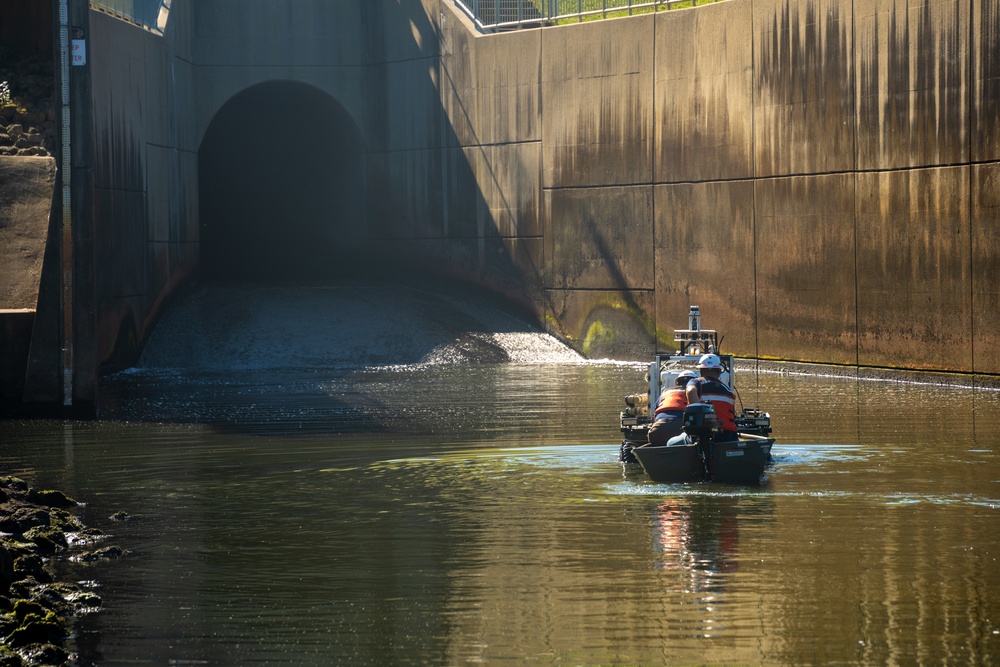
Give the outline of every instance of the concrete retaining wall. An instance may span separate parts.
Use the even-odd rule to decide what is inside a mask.
[[[254,114],[244,93],[288,81],[325,96],[340,137],[323,146],[349,146],[349,156],[329,156],[365,173],[351,184],[366,203],[364,219],[329,228],[350,238],[350,251],[394,269],[405,264],[485,285],[535,309],[549,327],[591,355],[641,358],[669,341],[692,303],[701,306],[706,324],[725,333],[725,350],[741,355],[833,363],[999,373],[1000,247],[995,235],[1000,209],[1000,0],[734,0],[686,10],[495,35],[479,35],[449,0],[277,4],[263,0],[174,1],[163,36],[91,11],[88,39],[93,151],[79,176],[92,177],[92,228],[80,237],[85,322],[78,328],[84,392],[97,392],[86,373],[133,363],[167,299],[197,271],[205,224],[199,213],[213,174],[199,173],[200,154],[221,112]],[[264,127],[247,141],[313,144],[311,127]],[[289,100],[289,118],[311,94]]]
[[[28,379],[28,358],[32,344],[48,349],[46,375],[49,381],[41,383],[45,399],[58,400],[58,385],[59,323],[58,317],[59,293],[43,286],[58,286],[58,255],[53,253],[59,222],[51,220],[50,213],[57,183],[55,161],[49,157],[26,157],[0,156],[0,413],[6,403],[15,404],[22,402],[26,388],[38,392],[40,388],[37,379]],[[49,311],[48,316],[36,317],[38,308]],[[37,373],[37,363],[32,370]]]
[[[1000,80],[999,0],[932,0],[915,6],[900,0],[732,0],[701,8],[546,29],[517,35],[466,36],[462,17],[449,15],[442,28],[444,44],[461,44],[442,53],[445,110],[459,138],[477,137],[480,153],[489,155],[492,127],[513,122],[483,118],[517,109],[517,122],[540,129],[544,259],[541,271],[549,323],[592,354],[619,354],[669,345],[671,329],[683,325],[688,304],[700,304],[707,324],[726,332],[725,348],[736,354],[833,363],[999,373],[996,341],[1000,255],[989,231],[997,225]],[[491,62],[515,63],[534,48],[541,51],[539,71],[518,68],[519,80],[494,76],[495,85],[468,65],[487,55]],[[511,94],[540,100],[537,110],[515,106]]]
[[[44,254],[50,223],[50,212],[56,185],[56,163],[50,157],[28,157],[0,156],[0,309],[36,309],[42,272]]]
[[[161,36],[96,11],[90,12],[89,39],[89,68],[92,86],[92,151],[91,162],[93,202],[93,286],[95,303],[94,340],[80,342],[90,348],[92,364],[112,369],[134,362],[163,302],[197,268],[198,246],[197,130],[188,120],[196,116],[189,9],[184,2],[174,4],[166,32]]]

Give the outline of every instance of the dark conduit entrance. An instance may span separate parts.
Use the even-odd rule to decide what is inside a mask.
[[[323,92],[306,85],[289,82],[271,82],[252,87],[229,100],[211,121],[199,151],[199,171],[202,273],[207,279],[240,280],[285,280],[334,278],[355,271],[355,260],[365,239],[365,151],[353,120],[339,104]]]

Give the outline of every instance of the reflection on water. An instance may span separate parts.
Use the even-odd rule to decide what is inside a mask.
[[[83,520],[106,531],[133,555],[111,565],[55,564],[73,578],[97,581],[106,608],[79,621],[75,640],[83,664],[452,665],[470,664],[991,664],[1000,653],[1000,573],[996,532],[1000,499],[996,392],[750,371],[741,376],[741,400],[770,410],[778,439],[768,483],[761,488],[656,484],[618,461],[617,415],[623,397],[641,387],[643,366],[551,360],[540,363],[431,363],[409,365],[188,370],[155,366],[115,376],[106,383],[102,422],[0,422],[3,470],[87,501]],[[111,522],[116,511],[127,511],[134,520]],[[441,352],[437,338],[418,347]]]
[[[653,518],[654,536],[654,548],[661,554],[658,566],[664,569],[683,570],[692,574],[692,589],[712,589],[711,582],[715,575],[735,571],[737,566],[733,558],[737,550],[739,535],[738,513],[733,499],[723,496],[712,499],[718,501],[709,506],[683,497],[667,498],[657,505]]]

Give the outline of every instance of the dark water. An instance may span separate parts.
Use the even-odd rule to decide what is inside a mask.
[[[821,377],[746,369],[738,376],[743,400],[771,410],[778,442],[768,483],[762,488],[654,484],[617,463],[617,415],[624,395],[642,388],[642,366],[558,359],[544,344],[539,363],[417,362],[385,367],[191,370],[151,366],[108,380],[101,422],[0,422],[3,470],[86,501],[84,520],[110,533],[109,541],[133,552],[122,561],[92,565],[55,563],[68,576],[94,582],[105,608],[78,621],[75,641],[84,664],[335,665],[691,665],[989,665],[1000,662],[1000,479],[997,392],[954,387]],[[134,516],[127,522],[109,520],[119,510]]]

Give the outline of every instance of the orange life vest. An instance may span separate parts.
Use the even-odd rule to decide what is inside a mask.
[[[676,388],[664,391],[656,408],[654,415],[666,411],[676,411],[683,412],[688,404],[686,397],[684,388]]]
[[[697,382],[700,399],[704,402],[710,403],[715,411],[721,427],[723,431],[737,432],[737,427],[735,421],[735,395],[726,385],[717,380],[710,378],[699,378],[691,381]]]

